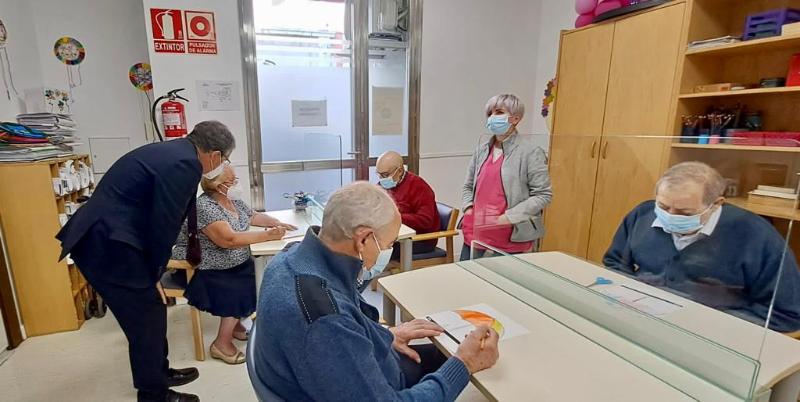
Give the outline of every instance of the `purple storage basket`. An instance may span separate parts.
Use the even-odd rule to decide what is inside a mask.
[[[750,14],[747,18],[743,40],[749,40],[781,35],[782,24],[783,25],[800,21],[800,10],[789,8],[783,8],[760,13]]]

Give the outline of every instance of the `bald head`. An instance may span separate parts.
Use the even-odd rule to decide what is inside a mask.
[[[376,165],[376,169],[378,173],[390,173],[399,167],[403,166],[403,160],[402,156],[398,153],[394,151],[387,151],[380,156],[377,161]]]

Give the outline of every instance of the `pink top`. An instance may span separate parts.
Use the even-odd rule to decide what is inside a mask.
[[[479,171],[476,183],[474,203],[471,214],[465,215],[462,224],[462,230],[466,246],[470,246],[472,241],[475,240],[507,253],[520,253],[530,251],[534,242],[514,242],[510,240],[513,230],[513,225],[498,225],[497,220],[504,214],[508,207],[500,173],[505,156],[501,156],[494,161],[491,151]]]

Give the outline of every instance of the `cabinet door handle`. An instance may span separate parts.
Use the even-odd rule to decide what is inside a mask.
[[[602,158],[605,159],[606,159],[607,155],[608,145],[608,141],[607,141],[603,144],[602,153]]]
[[[597,141],[593,141],[591,151],[591,159],[594,159],[596,155],[596,153]]]

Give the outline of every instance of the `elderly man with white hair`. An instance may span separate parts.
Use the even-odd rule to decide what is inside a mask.
[[[366,182],[358,182],[344,187],[331,196],[324,210],[322,226],[310,228],[303,241],[275,257],[267,269],[261,287],[258,305],[258,329],[254,338],[256,380],[282,399],[293,401],[397,401],[404,400],[453,401],[466,386],[470,374],[491,367],[498,358],[498,334],[487,327],[479,327],[463,340],[454,356],[447,359],[431,345],[409,345],[409,341],[440,335],[444,329],[426,320],[416,320],[388,329],[378,323],[378,310],[366,303],[357,290],[357,283],[365,271],[381,269],[388,261],[401,224],[401,217],[394,203],[385,190]]]
[[[790,332],[800,329],[800,273],[791,249],[784,252],[784,240],[772,225],[764,219],[750,212],[724,202],[725,181],[716,170],[701,162],[683,162],[667,170],[657,183],[655,200],[642,203],[626,216],[604,258],[604,263],[608,268],[620,271],[648,284],[654,285],[760,325],[764,325],[774,293],[778,287],[769,327],[777,331]]]

